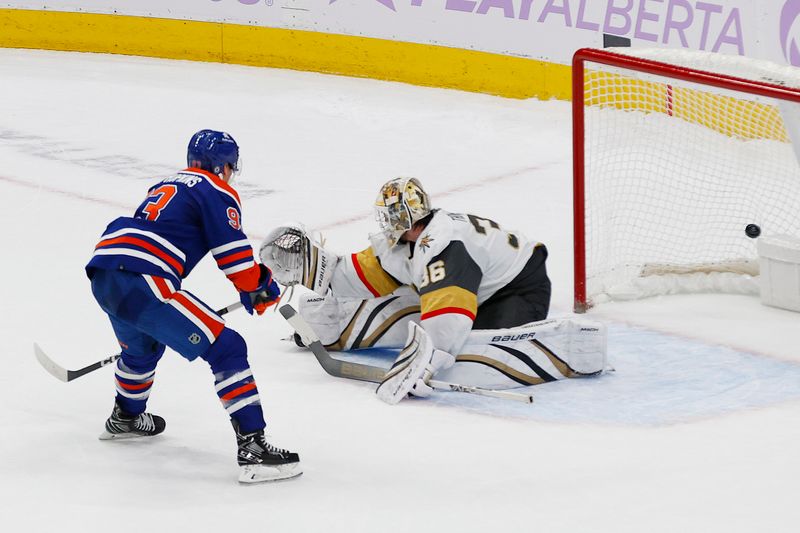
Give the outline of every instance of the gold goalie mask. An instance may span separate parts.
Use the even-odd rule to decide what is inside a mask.
[[[375,203],[375,214],[379,227],[392,247],[397,243],[404,232],[412,228],[413,224],[431,213],[430,201],[420,182],[415,178],[401,177],[390,180],[382,186]]]

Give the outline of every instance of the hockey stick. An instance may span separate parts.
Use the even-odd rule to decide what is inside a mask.
[[[524,403],[534,403],[533,395],[511,391],[488,389],[477,387],[462,385],[436,380],[429,380],[428,385],[437,390],[449,390],[459,392],[471,393],[496,398],[518,401]]]
[[[113,363],[118,360],[121,354],[115,354],[109,357],[77,370],[68,370],[55,363],[41,348],[37,343],[34,343],[34,349],[35,355],[40,364],[53,376],[63,382],[68,382],[108,365]],[[236,302],[221,309],[215,312],[221,316],[242,307],[242,302]]]
[[[319,363],[327,373],[333,376],[359,380],[377,383],[381,382],[386,372],[385,368],[358,363],[349,362],[333,358],[324,347],[314,331],[300,315],[296,312],[292,306],[287,304],[280,307],[279,311],[300,336],[302,340],[312,352]]]
[[[381,367],[345,361],[333,358],[325,348],[313,330],[301,316],[296,312],[292,306],[288,304],[280,307],[279,311],[300,336],[302,340],[312,352],[321,366],[328,374],[333,376],[376,383],[381,383],[387,369]],[[533,395],[508,391],[487,389],[450,383],[436,380],[432,380],[427,384],[435,389],[462,392],[497,398],[519,401],[525,403],[533,403]]]

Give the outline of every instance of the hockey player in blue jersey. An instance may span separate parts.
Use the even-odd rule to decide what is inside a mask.
[[[247,358],[247,348],[243,337],[225,325],[224,320],[197,297],[181,288],[181,282],[209,251],[219,267],[240,293],[241,302],[248,312],[261,314],[280,297],[280,291],[268,268],[254,260],[253,251],[242,228],[241,202],[230,182],[239,169],[239,148],[233,137],[223,132],[202,129],[191,138],[187,154],[188,168],[155,184],[132,217],[120,217],[109,224],[102,236],[86,269],[95,298],[109,317],[122,351],[116,367],[116,398],[113,410],[100,437],[105,440],[158,435],[166,428],[164,418],[145,412],[157,365],[167,345],[190,361],[199,357],[208,363],[214,375],[216,392],[232,421],[238,444],[239,482],[249,483],[294,477],[302,473],[297,454],[273,446],[266,441],[264,434],[265,423],[258,392]]]

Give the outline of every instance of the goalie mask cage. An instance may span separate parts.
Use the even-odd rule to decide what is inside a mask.
[[[580,49],[573,57],[574,310],[581,313],[593,304],[612,299],[633,299],[657,294],[706,291],[756,293],[758,268],[756,242],[744,232],[750,223],[759,226],[762,234],[800,235],[800,171],[796,149],[800,135],[800,69],[736,56],[668,49]]]

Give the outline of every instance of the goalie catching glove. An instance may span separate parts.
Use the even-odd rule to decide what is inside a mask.
[[[410,394],[417,396],[428,396],[433,390],[427,383],[437,371],[451,367],[455,361],[454,356],[444,351],[435,349],[431,340],[423,328],[414,322],[409,322],[409,335],[405,348],[401,351],[392,367],[386,374],[375,392],[380,399],[390,404],[395,404]]]
[[[269,306],[273,305],[280,300],[280,289],[272,276],[270,269],[263,264],[259,264],[260,273],[259,278],[259,283],[256,289],[250,292],[244,291],[240,291],[240,300],[247,312],[252,315],[254,311],[259,315],[263,314]]]
[[[303,225],[299,223],[288,223],[272,230],[263,241],[259,253],[262,262],[270,268],[274,274],[277,281],[286,286],[301,284],[306,287],[321,295],[325,295],[331,282],[334,270],[339,259],[337,255],[324,249],[323,244],[313,237],[310,237]]]

